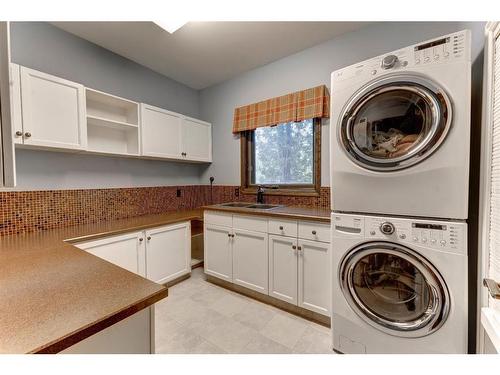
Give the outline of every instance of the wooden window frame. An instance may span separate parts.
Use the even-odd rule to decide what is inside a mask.
[[[299,184],[295,185],[290,184],[286,185],[262,185],[265,189],[265,195],[308,196],[319,197],[321,186],[321,119],[316,117],[313,121],[314,147],[313,176],[313,184],[305,186]],[[256,194],[259,185],[251,184],[251,180],[248,165],[253,164],[251,159],[254,154],[250,152],[253,148],[253,138],[252,134],[253,130],[249,131],[240,132],[241,157],[241,163],[240,167],[241,175],[241,192],[244,194]]]

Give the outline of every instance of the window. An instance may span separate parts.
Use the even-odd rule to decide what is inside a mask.
[[[268,187],[267,194],[314,195],[319,194],[320,180],[320,119],[308,119],[300,122],[285,123],[269,127],[260,127],[255,130],[242,133],[242,188],[245,193],[254,193],[258,186]]]

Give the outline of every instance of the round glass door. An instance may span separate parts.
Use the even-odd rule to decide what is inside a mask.
[[[420,162],[431,154],[443,142],[451,122],[451,104],[444,92],[429,81],[417,76],[403,76],[399,75],[384,78],[374,82],[363,88],[351,98],[344,110],[339,128],[340,141],[348,155],[354,162],[365,168],[380,171],[390,171],[405,168]]]
[[[350,251],[342,260],[339,271],[339,280],[344,295],[351,307],[365,322],[382,331],[395,336],[406,337],[420,337],[428,335],[440,328],[448,316],[450,306],[449,292],[443,280],[436,269],[424,258],[410,249],[397,244],[385,242],[371,242],[359,246]]]

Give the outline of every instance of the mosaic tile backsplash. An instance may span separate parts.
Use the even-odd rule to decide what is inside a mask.
[[[18,234],[115,219],[126,218],[136,216],[192,209],[205,205],[236,201],[255,201],[255,195],[236,195],[237,186],[214,186],[211,194],[209,186],[203,185],[185,186],[97,189],[72,190],[27,191],[23,192],[0,192],[0,235]],[[265,196],[266,203],[330,208],[330,191],[329,187],[322,187],[320,197]],[[177,197],[178,188],[181,192],[181,196]]]

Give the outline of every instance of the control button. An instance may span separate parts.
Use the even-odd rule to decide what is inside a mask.
[[[408,65],[408,61],[403,61],[402,66],[405,67]]]
[[[388,235],[390,235],[394,233],[395,229],[394,225],[392,223],[388,222],[385,222],[380,225],[380,230],[383,234]]]
[[[427,238],[423,237],[421,240],[422,243],[426,243],[427,242]]]
[[[376,232],[372,230],[370,233],[371,235],[375,235],[376,233]]]
[[[416,237],[413,237],[413,241],[416,242],[418,242],[418,237],[414,236]]]
[[[377,73],[377,70],[372,70],[371,74],[374,75]]]
[[[434,244],[436,243],[436,239],[431,239],[431,243]]]
[[[398,57],[394,55],[388,55],[383,58],[381,65],[382,69],[389,69],[394,67],[398,60]]]
[[[406,237],[406,235],[404,234],[400,234],[399,237],[401,239],[405,239]]]
[[[430,60],[430,58],[429,57],[425,57],[424,62],[429,62]]]
[[[420,64],[420,60],[418,57],[415,61],[416,64]]]
[[[441,246],[445,246],[446,245],[446,241],[445,240],[441,240],[440,242]]]

